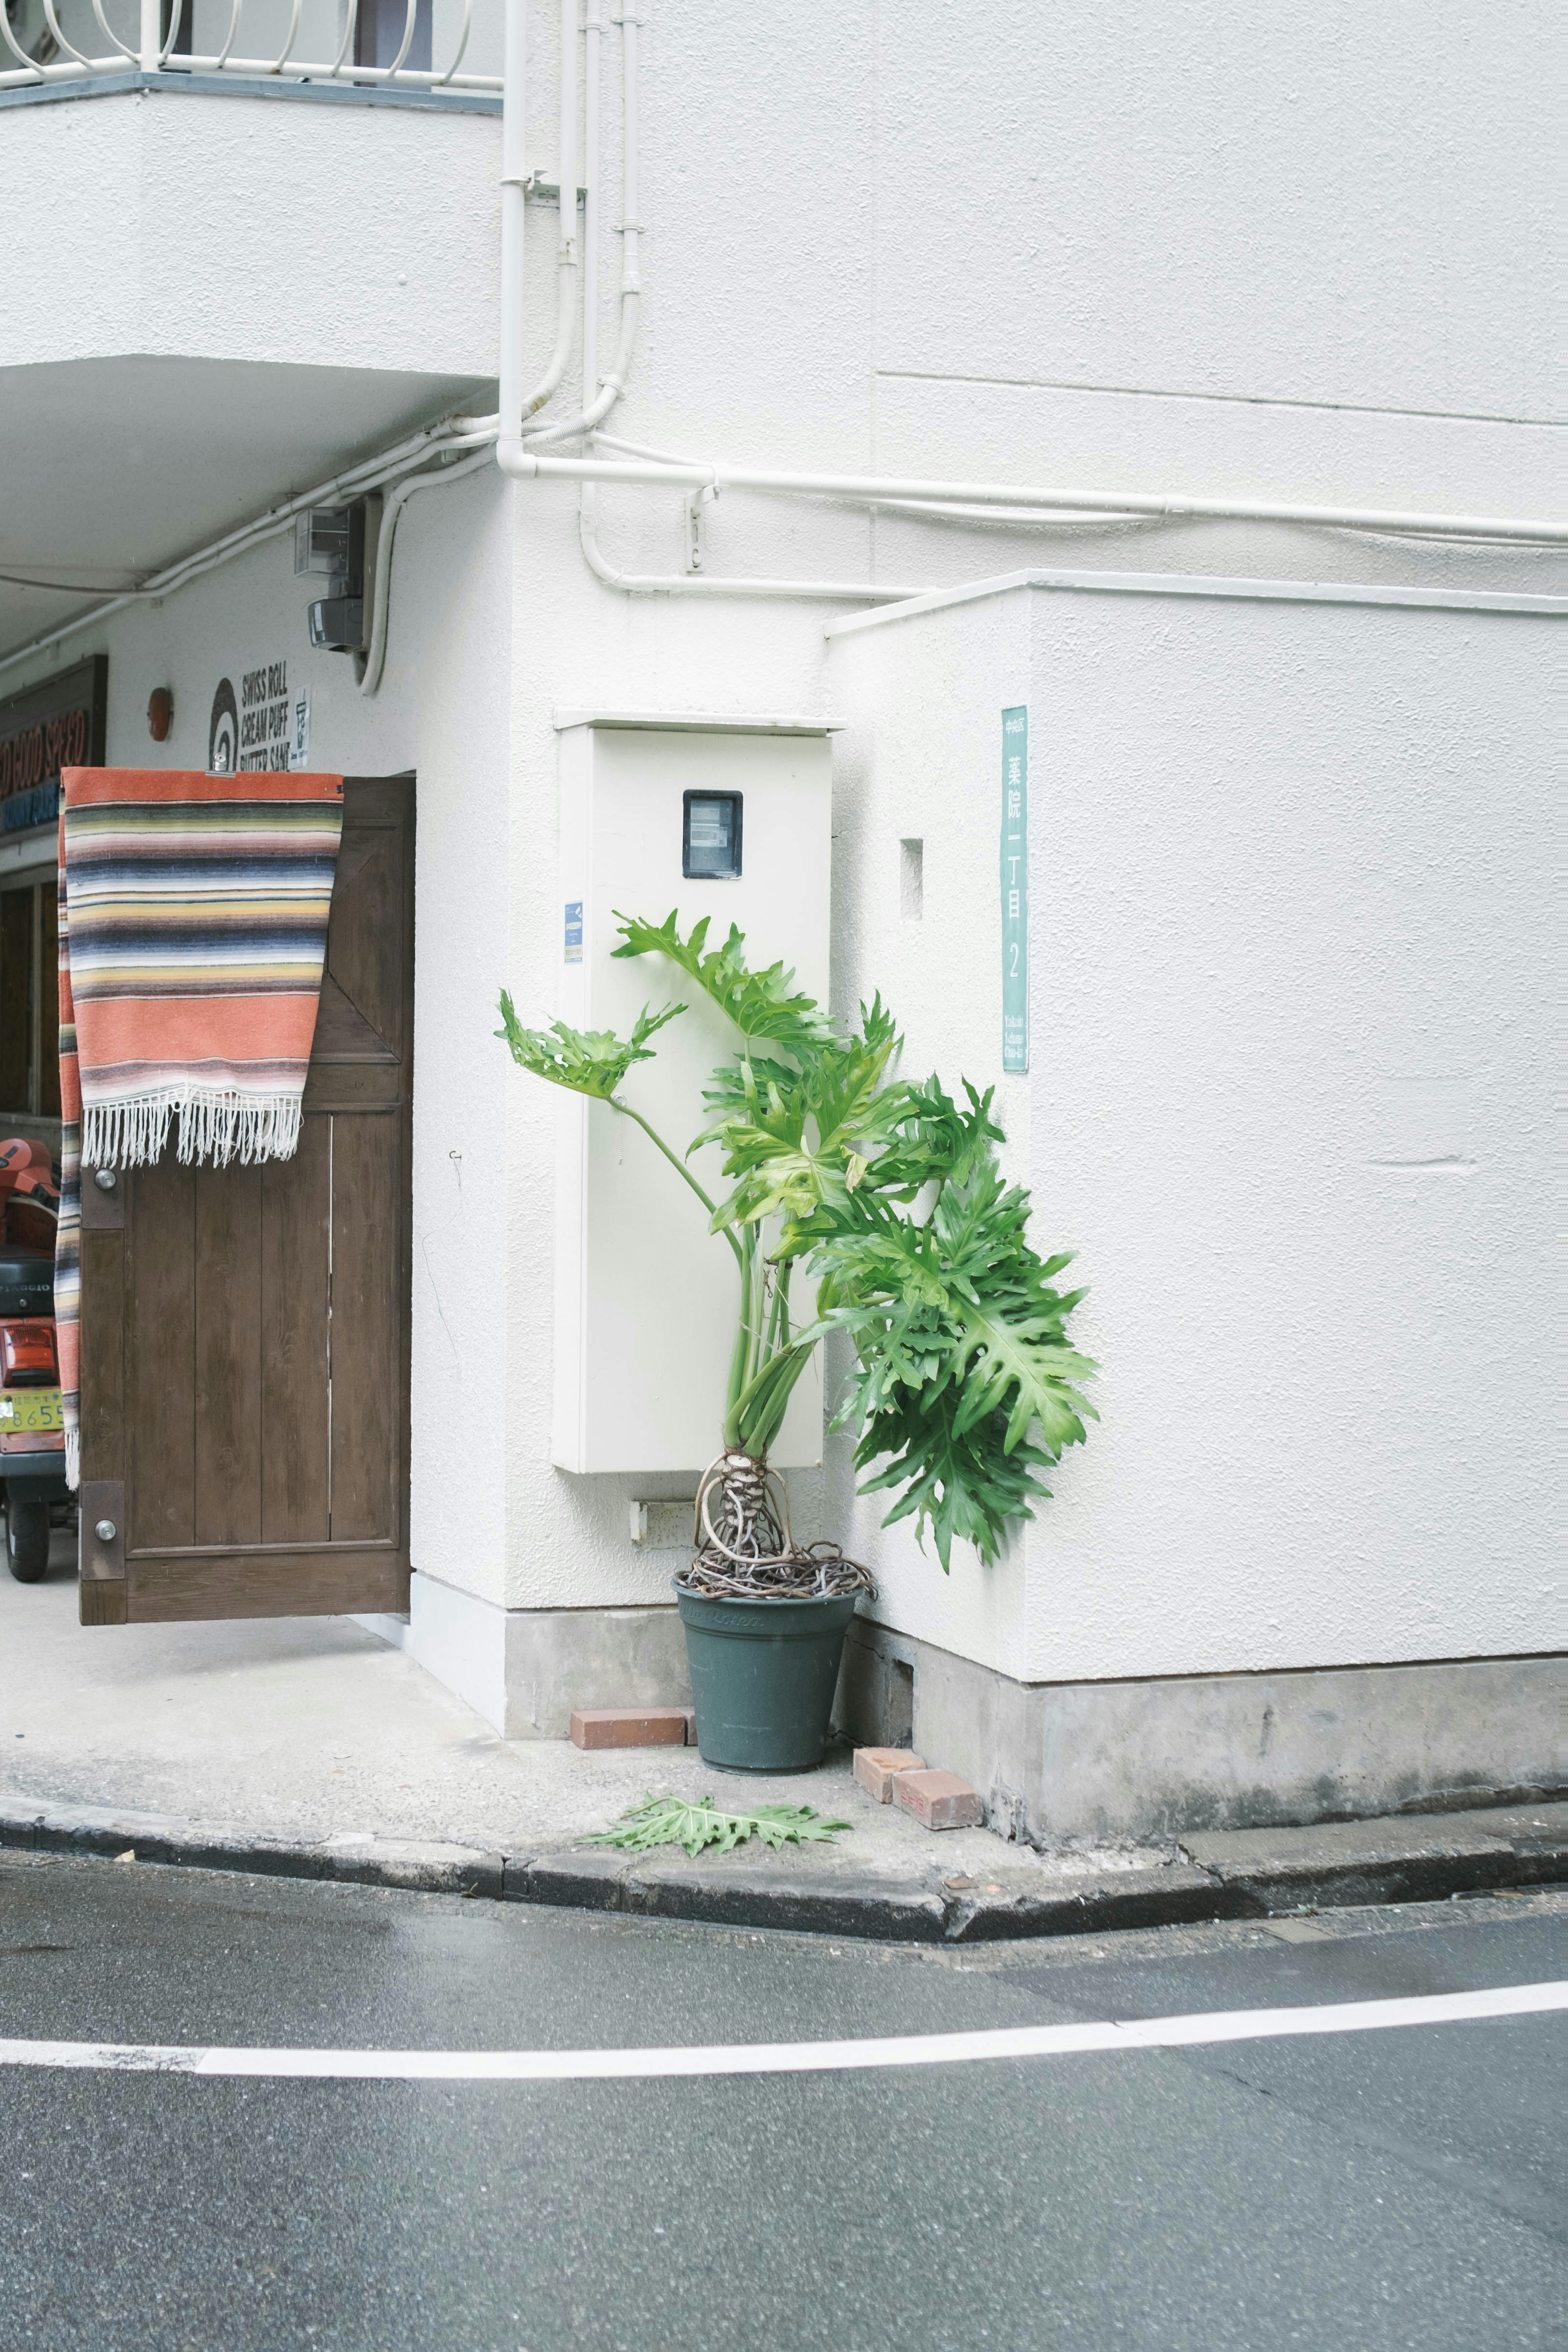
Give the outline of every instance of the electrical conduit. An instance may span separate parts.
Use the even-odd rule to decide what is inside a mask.
[[[600,158],[597,47],[599,0],[589,0],[590,82],[586,121],[591,150],[587,171],[584,274],[583,411],[569,422],[552,423],[528,435],[531,446],[592,434],[619,401],[626,387],[639,333],[642,294],[638,239],[641,234],[639,153],[640,113],[639,18],[624,13],[614,20],[622,28],[622,252],[619,338],[612,369],[597,383],[597,307]]]
[[[497,445],[497,461],[514,478],[668,486],[684,489],[747,489],[765,495],[821,497],[873,504],[915,500],[940,505],[1061,510],[1065,513],[1259,520],[1402,534],[1477,538],[1544,543],[1568,542],[1568,525],[1538,520],[1203,497],[1169,493],[1101,492],[1053,487],[1003,485],[870,476],[795,473],[714,462],[690,463],[542,456],[503,438]]]
[[[559,242],[558,251],[557,334],[555,347],[544,373],[520,406],[524,422],[544,406],[559,386],[570,362],[576,338],[577,236],[579,80],[578,76],[578,0],[561,0],[559,35],[560,51],[559,159]],[[517,289],[520,322],[521,278]],[[521,0],[510,0],[512,5],[521,9]]]

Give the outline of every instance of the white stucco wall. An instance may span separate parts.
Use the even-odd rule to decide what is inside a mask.
[[[1541,349],[1519,310],[1532,281],[1530,123],[1506,106],[1507,76],[1493,58],[1477,80],[1465,24],[1402,9],[1367,38],[1351,12],[1292,29],[1259,6],[1218,34],[1183,12],[1144,11],[1112,41],[1096,12],[904,10],[776,24],[695,0],[650,29],[643,216],[652,221],[643,341],[620,429],[656,445],[810,463],[1269,495],[1540,509],[1549,477]],[[534,813],[516,858],[510,975],[520,1003],[551,1003],[556,889],[546,847],[553,782],[552,706],[837,711],[838,667],[822,657],[831,607],[622,597],[588,579],[575,550],[575,494],[542,484],[520,490],[515,793]],[[707,514],[707,571],[952,581],[1029,562],[1535,588],[1546,569],[1538,554],[1221,526],[1075,527],[1047,540],[724,496]],[[531,1607],[663,1600],[669,1562],[635,1553],[622,1533],[628,1484],[540,1474],[548,1423],[550,1300],[532,1275],[549,1247],[549,1130],[525,1081],[513,1104],[510,1259],[517,1375],[508,1387],[508,1599]],[[1145,1585],[1112,1637],[1075,1587],[1070,1606],[1021,1550],[957,1606],[932,1566],[899,1590],[900,1622],[1021,1673],[1175,1671],[1197,1657],[1311,1655],[1328,1634],[1308,1589],[1281,1628],[1148,1620],[1143,1664],[1119,1666]],[[683,501],[669,492],[601,493],[601,541],[626,569],[675,572],[683,564]],[[851,866],[840,879],[841,1002],[864,966],[849,944],[892,879]],[[1423,133],[1391,143],[1381,125],[1400,110],[1411,44],[1422,47]],[[836,1486],[796,1482],[811,1528],[849,1524],[841,1460]],[[1521,62],[1542,22],[1528,9],[1489,36]],[[925,678],[916,723],[942,728],[942,693]],[[915,951],[888,941],[901,1003]],[[1024,1152],[1034,1113],[1027,1097],[1009,1113]],[[987,824],[971,850],[988,878],[996,845]],[[1374,1655],[1371,1623],[1333,1654]],[[853,805],[845,803],[836,853],[852,857]],[[927,962],[921,986],[946,990],[947,968]],[[1203,223],[1202,252],[1169,266]]]
[[[1010,1171],[1033,1191],[1039,1246],[1078,1250],[1076,1340],[1101,1362],[1100,1423],[1050,1478],[1055,1493],[998,1571],[958,1552],[950,1579],[861,1504],[854,1541],[878,1566],[883,1622],[1030,1680],[1122,1677],[1544,1650],[1568,1635],[1551,1527],[1550,1326],[1552,898],[1546,745],[1549,621],[1533,615],[1291,601],[1021,591],[838,635],[829,669],[842,736],[836,986],[844,1009],[879,982],[907,1025],[909,1070],[996,1081],[1000,1064],[999,806],[1002,708],[1027,699],[1030,715],[1031,1069],[998,1087]],[[898,844],[924,836],[925,918],[900,919]]]
[[[758,461],[1091,487],[1531,514],[1561,499],[1561,441],[1542,324],[1548,302],[1539,198],[1551,152],[1542,73],[1553,21],[1539,0],[1479,20],[1468,8],[1396,0],[1374,20],[1345,0],[1323,9],[1140,5],[1111,19],[1091,5],[933,7],[915,0],[850,14],[816,0],[788,18],[685,0],[659,14],[648,35],[646,331],[624,426],[631,438]],[[727,498],[709,514],[707,569],[948,583],[1048,558],[1121,568],[1511,584],[1519,556],[1216,525],[1074,525],[1044,538]],[[679,569],[679,502],[627,491],[605,498],[604,543],[628,569]]]
[[[495,255],[498,228],[499,121],[493,116],[143,91],[7,110],[0,117],[0,181],[11,229],[0,365],[21,366],[105,353],[146,353],[465,375],[488,375],[496,367]]]
[[[1050,1517],[989,1576],[915,1561],[851,1507],[843,1465],[795,1480],[800,1518],[873,1546],[900,1624],[1021,1675],[1110,1675],[1541,1646],[1523,1543],[1529,1422],[1511,1363],[1475,1339],[1488,1444],[1449,1444],[1458,1406],[1414,1336],[1437,1310],[1430,1249],[1459,1262],[1470,1314],[1506,1233],[1522,1244],[1534,1161],[1499,1140],[1523,1112],[1521,1065],[1469,1176],[1370,1174],[1354,1139],[1357,1079],[1269,1089],[1246,1035],[1293,1016],[1292,1055],[1343,1025],[1376,1059],[1346,964],[1337,999],[1260,963],[1254,936],[1216,929],[1227,892],[1280,909],[1297,933],[1438,986],[1478,888],[1500,933],[1533,923],[1533,877],[1491,848],[1480,878],[1445,862],[1479,836],[1479,803],[1424,798],[1424,776],[1478,772],[1476,711],[1527,759],[1526,704],[1503,691],[1536,626],[1324,608],[1079,600],[1030,618],[1028,598],[904,626],[918,690],[893,689],[897,629],[824,645],[835,605],[623,597],[587,572],[570,488],[476,481],[413,501],[401,528],[387,683],[367,702],[340,658],[309,653],[286,543],[70,646],[110,651],[111,760],[152,757],[141,714],[152,684],[175,685],[173,763],[201,760],[216,676],[283,652],[313,679],[313,759],[354,772],[420,771],[419,960],[414,1266],[415,1566],[515,1609],[665,1601],[671,1559],[631,1546],[626,1502],[679,1481],[574,1477],[551,1468],[553,1102],[507,1065],[490,1033],[503,980],[527,1019],[549,1014],[558,971],[556,710],[647,707],[831,715],[854,688],[835,883],[841,1001],[867,976],[892,994],[926,1059],[994,1076],[994,1026],[969,920],[991,919],[995,832],[930,779],[1014,698],[1037,711],[1038,916],[1065,899],[1037,965],[1036,1076],[1002,1095],[1016,1167],[1040,1186],[1050,1230],[1083,1248],[1106,1423],[1063,1471]],[[1065,8],[806,5],[783,16],[683,0],[645,29],[643,333],[619,428],[633,439],[771,463],[1521,513],[1543,511],[1554,484],[1535,226],[1544,158],[1544,5],[1290,9]],[[63,416],[17,557],[86,562],[96,536],[222,525],[300,484],[278,446],[256,475],[256,407],[324,395],[322,451],[360,446],[342,404],[363,383],[367,429],[494,365],[497,134],[494,120],[186,97],[96,100],[0,113],[0,184],[16,193],[0,399]],[[1532,590],[1548,584],[1539,552],[1251,526],[1075,524],[1046,536],[726,495],[707,512],[706,571],[948,583],[1032,564]],[[198,445],[154,435],[99,463],[138,367],[254,371],[248,407],[197,403]],[[1166,1149],[1177,1060],[1148,1054],[1138,1094],[1099,1101],[1100,1066],[1146,998],[1216,1030]],[[1294,1340],[1327,1152],[1339,1254],[1321,1277],[1343,1320],[1345,1387],[1321,1398]],[[681,571],[685,502],[674,492],[603,492],[601,539],[628,569]],[[1174,1417],[1163,1384],[1169,1320],[1197,1318],[1209,1417]],[[531,22],[530,160],[553,172],[553,12],[538,0]],[[884,837],[925,831],[927,912],[920,940],[901,930]],[[550,344],[554,215],[528,206],[529,363]],[[1412,935],[1385,847],[1412,857],[1427,824],[1443,919]],[[1281,809],[1322,822],[1299,893],[1281,880]],[[1492,1014],[1514,1004],[1520,967],[1491,956]],[[1249,1017],[1211,1001],[1208,973],[1231,971]],[[1118,891],[1145,910],[1148,940],[1117,931]],[[614,253],[607,254],[600,348],[613,347]],[[606,73],[606,154],[616,154],[615,76]],[[1456,1027],[1454,1076],[1482,1069]],[[908,726],[908,757],[868,766]]]

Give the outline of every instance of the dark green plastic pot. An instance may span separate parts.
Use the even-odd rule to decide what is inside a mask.
[[[823,1756],[847,1628],[855,1610],[854,1594],[821,1599],[759,1601],[705,1598],[687,1591],[676,1580],[674,1588],[686,1638],[700,1754],[713,1767],[733,1771],[783,1772],[815,1769]]]

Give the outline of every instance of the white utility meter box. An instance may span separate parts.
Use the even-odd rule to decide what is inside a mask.
[[[651,1040],[657,1059],[634,1066],[620,1091],[681,1158],[707,1122],[702,1097],[712,1069],[737,1049],[739,1038],[709,999],[666,958],[615,959],[621,916],[661,923],[674,909],[684,936],[706,916],[710,948],[738,925],[754,969],[782,960],[805,992],[827,1005],[831,871],[831,732],[823,723],[628,715],[559,716],[560,842],[558,1016],[575,1028],[628,1035],[640,1009],[683,1003],[690,1009]],[[554,1462],[571,1472],[698,1473],[720,1450],[725,1393],[739,1307],[737,1265],[723,1237],[710,1234],[702,1204],[639,1128],[609,1106],[563,1093],[559,1097]],[[822,1457],[821,1370],[815,1361],[800,1381],[770,1458],[780,1467],[815,1466]],[[713,1200],[727,1192],[719,1150],[710,1145],[685,1162]],[[792,1307],[799,1322],[811,1314],[811,1291],[797,1275]]]

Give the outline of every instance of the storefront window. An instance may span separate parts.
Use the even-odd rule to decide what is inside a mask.
[[[57,885],[51,880],[0,888],[0,1129],[34,1129],[58,1120],[60,1107],[57,1043],[58,998]]]

